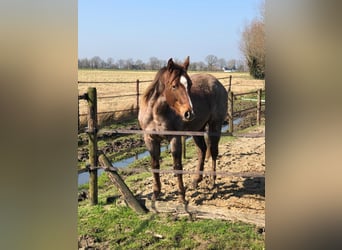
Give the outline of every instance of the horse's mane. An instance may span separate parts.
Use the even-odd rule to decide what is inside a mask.
[[[157,73],[154,79],[150,85],[147,88],[144,93],[142,97],[144,102],[147,103],[154,95],[156,99],[160,94],[163,89],[161,88],[160,83],[160,78],[165,71],[166,71],[166,67],[162,67]]]

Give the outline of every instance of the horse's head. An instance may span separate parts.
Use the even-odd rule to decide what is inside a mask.
[[[184,121],[192,121],[195,117],[191,100],[189,93],[191,88],[192,82],[190,78],[187,73],[187,71],[189,64],[189,57],[187,57],[184,62],[183,65],[179,65],[173,62],[172,58],[169,59],[166,69],[163,75],[164,89],[164,93],[166,100],[168,104],[175,112],[181,116]]]

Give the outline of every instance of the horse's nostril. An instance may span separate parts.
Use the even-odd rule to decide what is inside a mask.
[[[191,114],[189,113],[191,112],[187,111],[185,113],[185,117],[186,119],[190,119]]]
[[[187,120],[192,120],[194,117],[194,113],[190,111],[186,111],[184,115],[184,118]]]

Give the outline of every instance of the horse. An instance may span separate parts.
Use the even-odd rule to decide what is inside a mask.
[[[147,87],[140,101],[140,107],[138,115],[138,119],[141,129],[149,133],[144,133],[144,140],[151,157],[151,164],[154,179],[152,199],[154,201],[159,197],[161,190],[160,176],[158,171],[153,170],[160,170],[160,144],[163,139],[167,139],[170,143],[170,148],[173,159],[173,168],[176,170],[182,170],[182,144],[180,135],[159,135],[150,131],[205,131],[207,128],[210,133],[206,141],[203,136],[193,136],[194,141],[197,148],[198,156],[198,163],[197,168],[198,172],[193,179],[193,187],[196,188],[198,184],[203,178],[202,173],[206,156],[207,148],[210,153],[212,160],[212,168],[213,174],[212,179],[215,186],[216,161],[218,154],[218,145],[221,134],[221,128],[227,113],[227,92],[223,85],[213,76],[209,74],[195,74],[190,77],[187,72],[189,66],[190,60],[188,56],[182,65],[175,63],[171,57],[168,61],[167,65],[159,70],[151,84]],[[181,202],[185,203],[185,191],[182,174],[176,171],[176,175],[178,180],[178,195]]]

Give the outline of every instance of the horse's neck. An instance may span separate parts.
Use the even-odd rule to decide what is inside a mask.
[[[160,96],[154,103],[152,109],[152,113],[154,120],[164,120],[171,116],[173,112],[166,101],[165,97],[164,96]]]
[[[150,108],[149,116],[150,114],[149,121],[150,119],[149,124],[148,126],[152,127],[157,130],[172,130],[179,126],[174,126],[179,123],[176,121],[179,120],[179,119],[175,113],[169,106],[164,96],[159,96],[159,97],[153,104]]]

